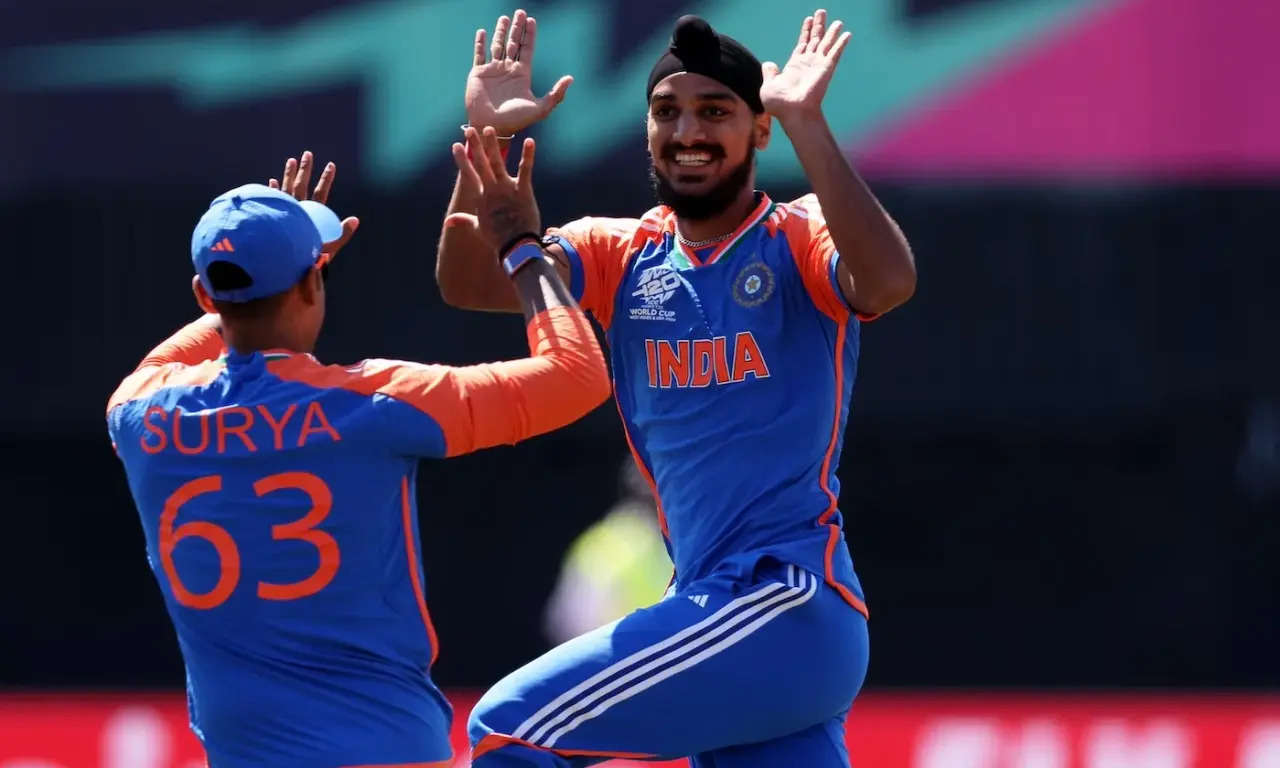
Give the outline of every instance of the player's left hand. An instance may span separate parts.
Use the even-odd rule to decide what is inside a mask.
[[[762,66],[764,81],[760,94],[765,111],[780,119],[799,114],[817,114],[841,55],[851,38],[851,33],[842,31],[843,23],[837,19],[828,26],[826,10],[820,9],[804,20],[797,44],[790,58],[780,72],[775,62],[765,62]]]
[[[313,153],[304,150],[300,160],[292,157],[287,160],[280,180],[272,177],[269,181],[269,186],[274,189],[280,189],[298,200],[306,200],[314,161]],[[349,241],[359,226],[359,220],[355,217],[348,217],[342,221],[342,235],[336,240],[324,244],[323,251],[331,260]],[[336,165],[331,162],[325,166],[310,198],[316,202],[326,205],[336,174]]]

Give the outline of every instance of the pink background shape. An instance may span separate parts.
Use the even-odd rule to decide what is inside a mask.
[[[1280,175],[1280,32],[1280,3],[1275,0],[1129,0],[1071,24],[867,139],[853,149],[860,169],[874,174],[924,176],[1062,176],[1251,177]]]

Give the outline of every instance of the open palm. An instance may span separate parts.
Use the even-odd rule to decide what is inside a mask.
[[[314,164],[314,154],[309,151],[303,151],[300,160],[291,157],[286,161],[281,178],[269,178],[269,186],[274,189],[278,189],[301,201],[308,200],[308,189]],[[360,223],[357,217],[349,217],[342,220],[342,234],[338,239],[324,244],[323,252],[330,261],[351,239]],[[331,162],[325,166],[310,198],[316,202],[327,205],[336,174],[336,164]]]
[[[486,46],[486,32],[482,28],[476,32],[473,65],[467,80],[465,106],[469,124],[480,128],[493,126],[500,135],[509,136],[545,118],[563,99],[572,80],[569,76],[561,77],[547,94],[539,97],[532,92],[532,68],[537,36],[537,21],[522,10],[517,10],[511,19],[504,15],[497,20],[491,46]]]
[[[819,109],[841,55],[851,38],[851,32],[842,32],[843,24],[839,19],[828,26],[826,10],[819,10],[804,20],[798,42],[781,72],[771,61],[763,65],[764,82],[761,91],[761,100],[766,111],[778,117],[798,111],[815,111]]]

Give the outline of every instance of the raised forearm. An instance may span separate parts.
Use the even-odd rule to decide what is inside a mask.
[[[541,260],[525,264],[512,279],[524,313],[530,354],[525,358],[458,369],[453,372],[458,392],[466,397],[465,404],[458,407],[469,415],[464,441],[456,438],[451,451],[454,455],[497,445],[514,444],[577,421],[607,399],[611,391],[607,369],[598,341],[585,315],[572,300],[555,268]]]
[[[519,310],[510,282],[500,268],[494,251],[472,227],[445,225],[442,231],[437,250],[436,279],[441,296],[446,303],[460,308],[508,312]],[[460,213],[475,214],[478,206],[479,192],[459,175],[448,209],[448,214]]]
[[[545,310],[567,307],[577,310],[577,306],[563,280],[550,261],[544,260],[529,264],[518,272],[511,280],[521,308],[527,322]]]
[[[779,121],[790,140],[821,207],[832,240],[840,255],[841,263],[852,278],[852,295],[847,296],[861,312],[872,313],[885,312],[910,297],[915,285],[914,259],[905,236],[849,163],[821,113],[797,116]]]

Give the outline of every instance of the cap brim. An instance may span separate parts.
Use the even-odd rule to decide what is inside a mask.
[[[338,240],[343,234],[341,221],[336,213],[323,204],[310,200],[303,200],[300,204],[319,232],[322,240],[326,244]]]

